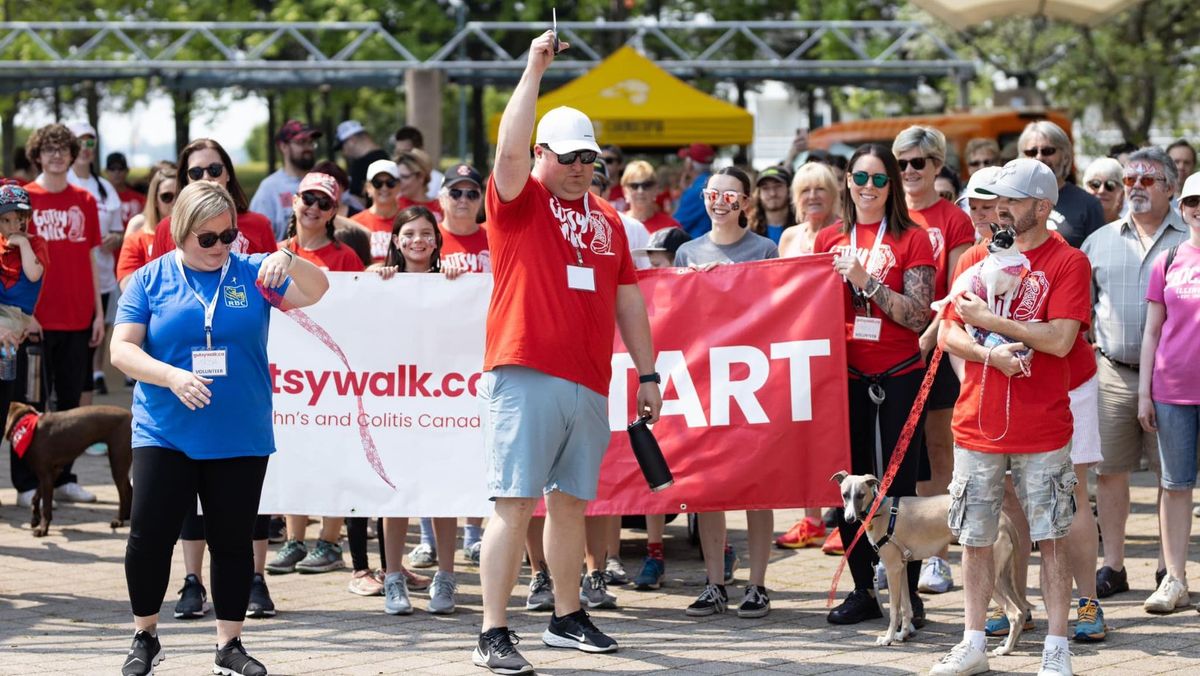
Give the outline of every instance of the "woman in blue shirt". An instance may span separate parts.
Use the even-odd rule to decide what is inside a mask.
[[[211,577],[218,640],[214,673],[265,676],[266,668],[248,655],[239,641],[253,572],[252,533],[269,455],[275,451],[272,426],[272,397],[266,349],[271,305],[303,307],[317,302],[329,287],[324,272],[288,251],[251,255],[230,253],[237,234],[235,205],[227,190],[213,183],[196,181],[183,189],[177,198],[170,227],[176,250],[135,271],[120,301],[112,345],[112,364],[138,382],[133,401],[133,509],[125,566],[136,632],[122,673],[126,676],[147,675],[163,656],[156,632],[158,615],[168,583],[172,552],[183,520],[198,495],[205,515],[207,541],[212,554]]]

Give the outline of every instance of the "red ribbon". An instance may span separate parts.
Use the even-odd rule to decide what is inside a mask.
[[[930,364],[914,402],[913,406],[890,458],[888,467],[880,482],[876,497],[853,540],[847,547],[835,573],[827,600],[827,608],[831,607],[835,598],[839,581],[852,550],[863,536],[876,513],[902,463],[924,408],[925,403],[941,360],[943,349],[939,343],[930,357]]]

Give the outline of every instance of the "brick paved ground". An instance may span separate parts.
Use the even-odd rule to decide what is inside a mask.
[[[768,579],[774,609],[766,619],[742,620],[731,614],[699,619],[686,618],[682,610],[698,594],[704,575],[698,554],[678,521],[667,528],[668,583],[662,591],[647,593],[616,589],[621,609],[594,613],[598,625],[621,641],[621,652],[609,657],[545,648],[538,639],[547,617],[514,610],[511,625],[524,637],[523,652],[544,674],[673,672],[710,674],[757,673],[901,674],[923,672],[960,637],[961,589],[925,600],[930,623],[907,644],[885,648],[873,645],[884,624],[878,620],[856,628],[835,627],[825,622],[825,598],[837,560],[814,550],[774,551]],[[0,674],[117,674],[131,635],[123,569],[125,530],[113,533],[106,524],[117,509],[105,458],[84,457],[77,464],[83,483],[101,497],[98,505],[60,505],[48,538],[32,538],[26,510],[18,509],[6,474],[0,488]],[[274,619],[247,622],[245,644],[276,674],[483,674],[468,658],[482,618],[476,568],[460,564],[459,613],[445,618],[424,613],[425,595],[414,594],[417,614],[393,618],[382,613],[382,598],[360,598],[346,592],[349,573],[271,576],[268,581],[280,614]],[[1076,672],[1125,675],[1200,672],[1200,618],[1191,608],[1166,617],[1148,616],[1140,605],[1151,590],[1157,537],[1152,481],[1144,474],[1136,476],[1128,565],[1133,591],[1110,599],[1104,605],[1111,631],[1106,644],[1073,646]],[[169,619],[182,574],[182,555],[177,550],[161,633],[167,656],[157,674],[209,674],[214,633],[211,619],[185,622]],[[1045,627],[1044,610],[1038,609],[1036,630],[1026,634],[1015,656],[991,659],[995,670],[1035,674]],[[628,531],[621,555],[632,573],[641,559],[643,534]],[[744,517],[730,515],[731,542],[745,552]],[[776,528],[787,528],[797,513],[778,512]],[[952,550],[952,564],[957,575],[959,554]],[[1194,580],[1200,567],[1189,565]],[[371,562],[378,562],[373,541]]]

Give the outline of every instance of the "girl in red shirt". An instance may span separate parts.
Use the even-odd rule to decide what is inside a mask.
[[[921,384],[923,362],[919,348],[919,336],[929,322],[934,283],[934,259],[928,235],[909,217],[897,161],[887,146],[866,143],[851,156],[842,210],[844,223],[821,230],[814,244],[814,253],[835,251],[834,270],[846,279],[845,299],[852,473],[883,476]],[[854,548],[848,560],[856,589],[827,617],[832,624],[851,624],[883,616],[874,593],[873,572],[877,557],[870,547]],[[920,424],[904,455],[904,460],[887,494],[894,496],[914,496],[923,447]],[[910,562],[908,572],[915,620],[923,624],[925,610],[916,593],[921,562]],[[852,540],[859,524],[846,524],[841,508],[837,510],[838,524],[844,545]]]
[[[398,208],[403,209],[413,206],[420,206],[426,208],[435,216],[436,222],[441,222],[443,213],[438,200],[427,200],[428,186],[433,168],[432,161],[428,155],[418,148],[398,154],[394,161],[398,167],[399,193],[397,200]]]
[[[380,263],[386,257],[395,218],[400,209],[398,202],[401,179],[401,171],[397,164],[390,160],[382,159],[371,163],[368,168],[366,190],[368,197],[372,200],[370,208],[355,215],[351,220],[362,225],[370,232],[371,244],[371,255],[374,263]]]

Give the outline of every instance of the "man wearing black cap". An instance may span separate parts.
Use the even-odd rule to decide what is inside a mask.
[[[450,168],[445,174],[438,194],[444,218],[440,225],[443,237],[443,243],[439,253],[441,269],[451,278],[463,272],[475,272],[490,273],[492,269],[487,233],[479,224],[478,219],[483,202],[483,176],[468,164],[459,164]]]
[[[146,198],[145,194],[134,189],[127,184],[127,180],[129,168],[125,155],[117,151],[106,156],[105,169],[106,177],[116,190],[121,203],[121,217],[122,225],[127,225],[133,216],[142,212],[146,203]]]
[[[250,210],[264,215],[270,220],[277,240],[284,240],[289,217],[292,212],[292,202],[302,178],[315,164],[316,139],[321,137],[321,132],[297,120],[289,120],[280,128],[275,138],[280,155],[283,159],[283,167],[265,178],[260,184],[249,206]]]
[[[792,172],[779,164],[764,169],[757,178],[754,199],[754,208],[750,215],[749,224],[752,231],[769,238],[778,245],[784,229],[796,224],[795,212],[791,197],[790,185],[792,180]]]
[[[681,245],[692,240],[686,232],[679,228],[672,227],[663,229],[652,233],[646,246],[637,252],[647,254],[651,268],[666,268],[673,267],[676,253]]]

